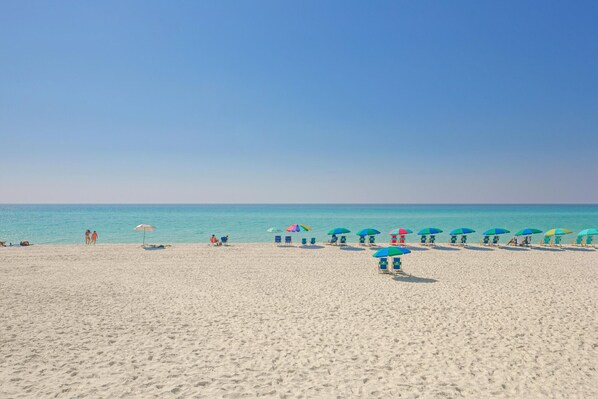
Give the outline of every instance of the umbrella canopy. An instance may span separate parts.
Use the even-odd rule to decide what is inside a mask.
[[[598,228],[590,228],[592,229],[588,229],[582,230],[579,234],[578,232],[578,236],[585,236],[594,235],[598,235]]]
[[[270,233],[281,233],[282,231],[281,229],[273,227],[270,228],[266,230],[266,231]]]
[[[515,236],[530,235],[535,234],[542,233],[542,231],[538,229],[532,228],[527,228],[519,231],[515,234]]]
[[[293,224],[286,229],[287,232],[292,232],[309,231],[312,229],[308,226],[300,224]]]
[[[357,234],[359,236],[368,236],[380,234],[380,231],[377,230],[372,228],[361,229]]]
[[[334,228],[328,232],[328,236],[329,235],[343,234],[350,233],[350,230],[349,230],[345,228]]]
[[[564,235],[572,233],[570,230],[562,228],[556,228],[550,230],[545,233],[545,237],[546,236]]]
[[[383,248],[377,251],[373,254],[373,257],[381,258],[382,257],[387,257],[398,256],[411,253],[412,252],[408,249],[400,247],[386,247],[388,248]]]
[[[391,230],[388,234],[392,236],[401,235],[406,235],[412,233],[413,233],[413,231],[407,228],[398,228]]]
[[[510,233],[510,231],[506,229],[500,228],[494,228],[484,232],[483,235],[487,236],[488,235],[498,235]]]
[[[421,230],[416,234],[421,235],[431,235],[438,234],[443,232],[443,230],[436,228],[432,228],[432,227],[430,228],[426,228]]]
[[[464,235],[472,233],[476,232],[475,231],[475,230],[468,228],[459,228],[452,230],[450,233],[450,235]]]
[[[140,224],[134,228],[134,230],[139,231],[143,231],[143,246],[145,243],[145,237],[146,231],[155,231],[156,229],[156,227],[151,225],[145,224]]]

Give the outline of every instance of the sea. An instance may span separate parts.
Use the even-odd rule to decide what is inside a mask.
[[[292,224],[303,224],[312,228],[309,232],[293,233],[293,240],[315,237],[319,243],[327,238],[327,231],[337,227],[344,227],[351,231],[347,236],[349,242],[357,242],[356,232],[364,228],[374,228],[382,232],[377,238],[378,243],[389,241],[388,231],[401,226],[415,231],[407,238],[407,242],[417,242],[416,233],[421,229],[429,227],[441,228],[444,232],[437,237],[437,242],[448,240],[448,233],[454,228],[467,227],[477,231],[470,236],[470,241],[479,240],[487,229],[498,227],[510,230],[513,234],[518,230],[529,227],[546,231],[552,228],[565,228],[576,232],[588,228],[598,228],[598,205],[488,205],[354,204],[169,204],[116,204],[90,205],[86,204],[52,205],[0,205],[0,241],[14,243],[26,240],[33,244],[67,244],[84,243],[84,233],[87,229],[98,231],[98,243],[141,243],[143,233],[134,230],[135,226],[143,223],[155,226],[157,230],[147,233],[146,241],[156,243],[207,243],[212,233],[219,237],[228,235],[231,243],[272,242],[274,234],[265,231],[272,227],[283,230]],[[537,235],[534,240],[539,242],[541,235]]]

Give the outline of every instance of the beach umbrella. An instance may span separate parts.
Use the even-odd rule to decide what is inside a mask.
[[[334,235],[350,233],[350,230],[349,230],[345,228],[334,228],[328,232],[328,235]]]
[[[476,232],[475,231],[475,230],[468,228],[459,228],[452,230],[450,233],[450,235],[464,235],[472,233]]]
[[[266,230],[266,231],[270,233],[281,233],[282,231],[281,229],[273,227],[270,228]]]
[[[368,236],[380,234],[380,231],[377,230],[372,228],[361,229],[357,234],[359,236]]]
[[[383,248],[377,251],[373,254],[373,257],[382,258],[380,257],[384,257],[401,256],[402,255],[411,253],[412,252],[408,249],[400,247],[386,247],[388,248]]]
[[[414,232],[412,230],[405,228],[397,228],[392,230],[388,233],[388,234],[392,236],[401,235],[407,235]]]
[[[443,230],[436,228],[426,228],[421,230],[416,234],[421,235],[433,235],[438,234],[443,232]]]
[[[545,233],[545,237],[546,236],[564,235],[572,233],[570,230],[562,228],[556,228],[550,230]]]
[[[312,229],[308,226],[300,224],[293,224],[286,229],[287,232],[292,232],[309,231]]]
[[[592,228],[590,229],[585,229],[578,233],[578,236],[583,236],[598,235],[598,228]]]
[[[515,234],[515,236],[530,235],[535,234],[542,233],[542,231],[538,229],[532,228],[527,228],[519,231]]]
[[[510,233],[510,231],[506,229],[500,228],[494,228],[484,232],[483,235],[487,236],[490,235],[498,235]]]
[[[155,231],[156,229],[156,227],[151,225],[145,224],[140,224],[134,228],[134,230],[139,231],[143,231],[143,246],[145,243],[145,239],[146,231]]]

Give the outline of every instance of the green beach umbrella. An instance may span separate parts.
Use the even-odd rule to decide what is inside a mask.
[[[281,233],[282,231],[281,229],[273,227],[270,228],[266,230],[266,231],[270,233]]]
[[[578,236],[583,236],[598,235],[598,228],[592,228],[590,229],[585,229],[578,233]]]
[[[399,247],[386,247],[388,248],[383,248],[375,252],[372,256],[377,258],[386,257],[399,256],[411,253],[411,251],[405,248]]]
[[[359,236],[368,236],[380,234],[380,231],[377,230],[372,228],[361,229],[357,234]]]
[[[330,230],[328,233],[328,235],[333,235],[350,233],[350,230],[349,230],[345,228],[337,228]]]
[[[459,228],[452,230],[450,233],[450,235],[464,235],[472,233],[476,232],[475,231],[475,230],[468,228]]]
[[[549,236],[562,235],[570,234],[573,232],[569,230],[562,228],[554,228],[556,229],[552,229],[546,232],[545,236]]]
[[[498,235],[510,233],[510,231],[506,229],[500,228],[494,228],[484,232],[483,235],[487,236],[490,235]]]
[[[515,236],[530,235],[535,234],[542,233],[542,231],[538,229],[532,228],[527,228],[519,231],[515,234]]]
[[[416,234],[421,235],[433,235],[438,234],[443,232],[443,230],[436,228],[430,227],[432,228],[426,228],[421,230]]]

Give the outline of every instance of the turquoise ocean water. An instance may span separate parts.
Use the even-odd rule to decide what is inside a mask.
[[[136,243],[141,241],[143,235],[132,228],[143,222],[157,227],[156,231],[148,234],[148,242],[175,243],[207,242],[211,233],[220,236],[228,234],[232,242],[271,242],[274,236],[265,231],[270,227],[284,228],[296,222],[313,227],[311,232],[294,234],[294,238],[315,236],[319,242],[326,238],[327,231],[335,227],[345,227],[353,231],[348,236],[350,242],[358,241],[354,233],[363,227],[374,227],[383,233],[377,240],[388,241],[387,232],[396,227],[407,227],[417,232],[420,228],[437,227],[446,231],[438,237],[438,242],[446,242],[451,229],[459,227],[469,227],[478,231],[471,238],[479,241],[482,231],[495,227],[507,228],[513,232],[526,227],[534,227],[545,231],[555,227],[563,227],[577,232],[585,228],[598,227],[598,205],[344,205],[337,205],[0,205],[0,241],[17,242],[24,239],[37,244],[66,243],[83,243],[85,229],[97,230],[99,234],[98,243]],[[417,241],[415,235],[410,235],[408,241]]]

